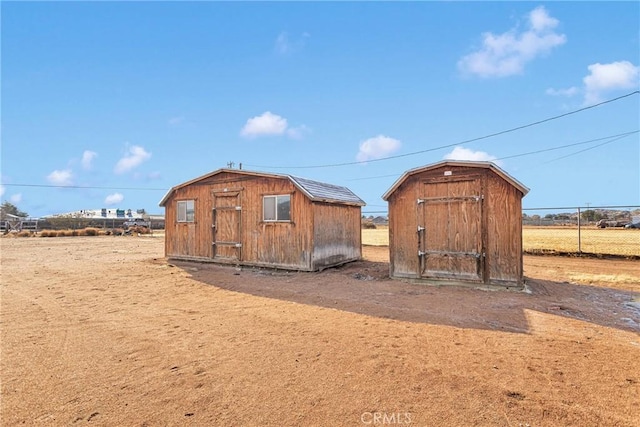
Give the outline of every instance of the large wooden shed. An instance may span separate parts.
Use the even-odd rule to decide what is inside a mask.
[[[410,170],[403,174],[383,196],[389,207],[389,225],[390,277],[415,279],[440,283],[461,283],[519,288],[523,286],[522,243],[522,198],[529,189],[491,162],[444,161]]]
[[[293,176],[233,169],[220,169],[172,188],[159,203],[165,209],[165,255],[170,258],[309,271],[314,271],[352,261],[361,259],[361,207],[366,204],[347,188]]]

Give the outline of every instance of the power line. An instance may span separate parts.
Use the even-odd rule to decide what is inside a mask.
[[[587,144],[604,140],[610,140],[603,143],[596,145],[587,149],[579,151],[575,153],[552,160],[551,161],[557,160],[604,145],[608,144],[640,132],[640,129],[628,132],[584,141],[538,150],[503,157],[494,159],[495,160],[503,160],[530,155],[539,154],[545,152],[553,151],[575,146]],[[383,175],[368,177],[349,179],[346,181],[355,181],[392,177],[396,177],[401,174],[390,174],[388,175]]]
[[[552,162],[559,160],[579,154],[583,152],[591,150],[617,141],[625,137],[626,136],[621,136],[619,137],[596,145],[585,149],[580,150],[576,152],[568,154],[567,155],[556,158],[543,163],[544,164]]]
[[[634,91],[621,96],[559,115],[494,133],[445,145],[413,152],[363,161],[358,161],[320,165],[298,166],[276,166],[254,165],[249,164],[246,166],[268,169],[300,169],[323,168],[345,166],[383,161],[416,155],[451,147],[458,145],[474,142],[513,132],[538,125],[565,117],[610,103],[615,102],[630,96],[639,94],[640,91]]]
[[[574,146],[587,144],[589,143],[601,141],[606,139],[615,138],[615,139],[606,142],[589,148],[590,149],[598,147],[602,145],[607,144],[637,133],[640,132],[640,130],[637,130],[624,133],[590,140],[576,143],[568,144],[551,148],[538,150],[530,152],[514,155],[502,157],[495,160],[502,160],[530,155],[537,154],[545,152],[557,150]]]
[[[272,166],[246,165],[252,167],[270,169],[303,169],[337,167],[383,161],[416,155],[490,138],[520,130],[558,119],[623,99],[640,93],[640,91],[634,91],[618,97],[576,110],[527,124],[490,134],[437,147],[403,154],[364,161],[357,161],[323,165],[303,166]],[[625,137],[640,132],[637,130],[631,132],[575,143],[499,158],[494,160],[501,160],[546,152],[589,143],[611,138],[615,139],[597,145],[550,161],[558,160],[614,142]],[[18,187],[64,188],[83,189],[124,190],[141,191],[168,191],[167,188],[112,187],[96,186],[61,185],[7,183],[1,183],[0,185]],[[351,179],[347,181],[355,181],[399,176],[401,174],[392,174],[379,176]]]
[[[113,187],[91,186],[65,185],[57,185],[35,184],[5,183],[0,184],[4,186],[25,187],[31,187],[54,188],[60,188],[83,189],[94,189],[117,190],[124,190],[147,191],[169,191],[165,188],[150,188],[128,187]]]

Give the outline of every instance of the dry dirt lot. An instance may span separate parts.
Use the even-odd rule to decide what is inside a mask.
[[[383,425],[448,426],[484,425],[489,426],[635,426],[640,418],[640,261],[547,257],[524,258],[530,293],[416,285],[388,279],[386,248],[365,247],[365,260],[317,273],[295,273],[165,261],[162,237],[106,237],[0,238],[1,260],[1,415],[0,425],[93,425],[116,426],[189,425],[200,426],[360,426]]]

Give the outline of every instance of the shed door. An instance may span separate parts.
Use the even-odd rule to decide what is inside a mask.
[[[431,180],[421,185],[421,194],[418,200],[419,269],[419,276],[426,278],[441,278],[479,281],[483,281],[484,263],[482,240],[482,199],[480,178],[470,179],[456,178],[458,179],[444,178],[437,180]]]
[[[241,229],[241,214],[242,212],[240,200],[241,193],[238,191],[234,192],[213,193],[213,211],[212,226],[213,234],[212,253],[215,260],[228,262],[237,261],[242,259]]]

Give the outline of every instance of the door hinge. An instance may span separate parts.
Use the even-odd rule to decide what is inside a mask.
[[[425,230],[425,227],[419,226],[417,228],[417,232],[419,233]]]
[[[241,211],[242,209],[242,207],[240,206],[236,206],[235,209],[237,211]]]
[[[235,246],[237,248],[241,248],[242,246],[242,244],[240,243],[236,243]]]
[[[425,201],[424,199],[419,199],[418,197],[417,202],[418,205],[426,202]]]
[[[418,256],[421,257],[426,255],[427,253],[423,251],[418,250],[420,251],[418,251]]]

